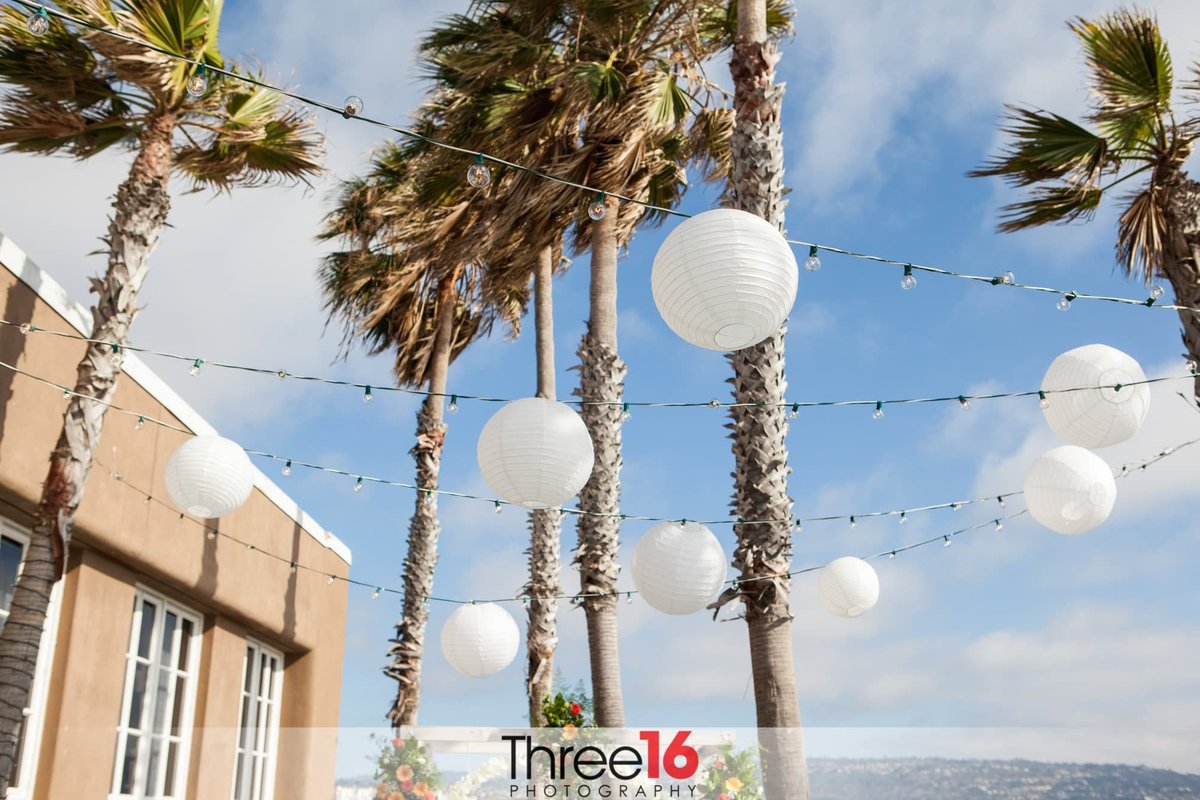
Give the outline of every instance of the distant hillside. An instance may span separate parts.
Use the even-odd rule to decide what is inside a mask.
[[[1056,764],[1022,761],[915,759],[877,760],[848,759],[844,760],[811,759],[810,767],[812,800],[1200,800],[1200,776],[1135,766]]]
[[[1021,761],[922,759],[810,759],[812,800],[1200,800],[1200,776],[1135,766],[1092,764],[1058,764]],[[339,779],[336,800],[373,800],[374,794],[371,778]],[[458,778],[462,773],[446,774],[447,784]],[[498,782],[493,789],[495,796],[505,796]]]

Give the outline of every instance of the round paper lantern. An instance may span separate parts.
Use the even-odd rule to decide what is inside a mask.
[[[780,328],[795,302],[798,276],[797,264],[792,248],[772,225],[750,212],[724,208],[704,212],[684,221],[665,239],[654,260],[651,277],[653,298],[665,322],[677,335],[696,346],[717,351],[735,351],[758,344]]]
[[[1062,534],[1077,534],[1089,531],[1101,524],[1109,517],[1115,501],[1116,488],[1112,470],[1104,460],[1087,449],[1072,445],[1066,445],[1049,450],[1037,459],[1030,468],[1025,479],[1024,488],[1027,505],[1034,518],[1045,527]]]
[[[575,411],[563,403],[541,398],[523,398],[507,404],[488,420],[477,442],[477,460],[484,479],[494,492],[505,501],[534,509],[557,507],[578,493],[590,477],[594,462],[593,444],[583,420]]]
[[[167,465],[165,478],[168,493],[176,505],[190,515],[201,518],[222,517],[235,511],[247,500],[254,486],[254,469],[244,450],[233,441],[216,435],[199,435],[182,444],[172,455]]]
[[[494,603],[463,604],[451,614],[444,624],[441,634],[441,646],[444,657],[455,670],[470,677],[485,677],[505,669],[513,660],[518,650],[520,636],[517,624],[509,612]]]
[[[1068,443],[1092,449],[1106,447],[1128,440],[1139,430],[1147,415],[1151,398],[1150,386],[1140,382],[1146,380],[1145,374],[1136,360],[1121,351],[1103,344],[1093,344],[1070,350],[1056,358],[1046,373],[1041,386],[1043,392],[1089,387],[1081,390],[1047,395],[1043,413],[1051,428]],[[1121,389],[1099,387],[1113,387],[1121,384]]]
[[[860,616],[875,606],[879,598],[880,586],[877,574],[873,567],[864,560],[853,557],[842,557],[831,562],[822,570],[818,579],[818,592],[822,604],[829,612],[841,617],[852,618]]]
[[[727,572],[727,557],[718,539],[706,526],[696,523],[661,522],[649,529],[639,541],[634,550],[631,567],[633,582],[647,603],[659,611],[675,615],[691,614],[704,608],[716,597],[725,581]]]

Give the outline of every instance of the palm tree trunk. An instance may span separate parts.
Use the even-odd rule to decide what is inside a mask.
[[[766,797],[808,800],[809,788],[802,742],[793,658],[788,579],[781,577],[791,566],[791,499],[788,493],[787,421],[783,407],[787,383],[784,374],[784,332],[780,330],[758,345],[731,354],[735,403],[752,405],[731,409],[733,449],[736,468],[734,510],[739,519],[781,519],[779,524],[737,525],[734,564],[740,571],[740,592],[745,603]],[[780,54],[766,33],[766,0],[743,0],[738,5],[739,26],[730,67],[735,88],[735,124],[732,141],[732,184],[735,207],[758,215],[783,231],[784,215],[782,127],[780,123],[783,87],[775,83],[774,72]]]
[[[98,403],[73,395],[67,403],[62,429],[53,452],[32,529],[31,543],[14,590],[10,616],[0,635],[0,748],[0,797],[7,791],[25,707],[29,697],[52,584],[62,577],[73,525],[102,430],[106,403],[112,398],[121,371],[122,351],[108,345],[90,344],[76,370],[75,393],[102,401]],[[124,344],[137,310],[137,298],[148,271],[148,259],[156,247],[170,208],[168,185],[173,162],[172,139],[177,120],[170,114],[149,120],[129,173],[117,193],[107,239],[109,259],[104,277],[92,279],[91,290],[98,295],[93,309],[92,339]]]
[[[593,223],[590,274],[590,309],[587,331],[579,344],[580,382],[575,395],[586,401],[607,401],[606,405],[583,405],[582,417],[592,437],[596,462],[590,479],[580,493],[580,507],[585,513],[577,518],[578,545],[574,562],[580,570],[582,602],[586,616],[595,717],[599,727],[624,727],[624,716],[618,652],[616,583],[618,575],[619,511],[621,456],[621,404],[626,366],[617,353],[617,208],[610,200],[607,215]]]
[[[553,663],[557,640],[557,597],[560,593],[560,556],[561,512],[555,508],[531,512],[531,545],[528,551],[530,579],[524,591],[529,600],[527,630],[527,687],[530,727],[541,727],[546,723],[542,713],[542,702],[553,690]],[[554,356],[552,288],[554,248],[546,245],[539,253],[534,280],[537,380],[537,396],[553,400],[556,394]]]
[[[1164,246],[1163,270],[1173,287],[1177,305],[1200,309],[1200,183],[1181,174],[1179,182],[1169,188],[1167,200],[1168,236]],[[1182,337],[1188,359],[1194,364],[1200,365],[1200,313],[1181,309],[1179,313],[1183,328]],[[1194,396],[1200,404],[1200,370],[1194,384]]]
[[[417,720],[425,630],[428,622],[427,598],[432,594],[440,527],[437,511],[437,495],[433,492],[438,486],[440,463],[446,431],[443,413],[447,376],[453,344],[453,329],[456,312],[455,284],[461,273],[460,267],[442,278],[438,288],[437,306],[438,322],[430,360],[427,396],[417,416],[417,442],[411,451],[416,463],[416,484],[429,491],[417,491],[410,526],[402,579],[404,590],[402,616],[396,626],[396,637],[390,650],[391,661],[384,673],[398,681],[397,695],[387,716],[395,728],[415,725]]]

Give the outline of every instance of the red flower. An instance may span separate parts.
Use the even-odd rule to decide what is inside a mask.
[[[403,739],[399,738],[395,738],[391,740],[392,747],[401,748],[404,744]]]
[[[414,784],[411,779],[403,782],[401,786],[402,791],[406,793],[412,790]]]
[[[729,794],[724,792],[718,796],[718,800],[730,800]]]
[[[577,716],[581,714],[582,708],[580,704],[573,701],[570,705],[570,710],[571,714]]]

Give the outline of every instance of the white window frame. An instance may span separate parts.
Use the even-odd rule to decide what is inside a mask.
[[[28,706],[24,711],[26,721],[19,768],[20,783],[9,786],[5,799],[10,800],[28,800],[33,797],[42,740],[51,671],[57,634],[63,581],[54,582],[39,645],[38,657]],[[0,534],[22,544],[22,564],[31,539],[31,531],[27,528],[0,516]]]
[[[239,721],[236,729],[235,758],[231,796],[235,800],[273,800],[280,722],[281,692],[284,673],[284,659],[281,652],[253,639],[247,639],[241,681],[239,685]],[[275,661],[275,668],[272,674],[270,697],[263,697],[262,688],[263,669],[254,665],[260,665],[264,656]],[[243,717],[243,709],[249,709],[255,721],[254,734],[255,740],[249,750],[243,741],[247,722]],[[237,764],[243,757],[248,758],[250,767],[242,772],[239,786]],[[250,685],[247,693],[247,670],[253,669],[249,676]],[[264,705],[268,724],[263,726]]]
[[[116,755],[109,800],[150,800],[186,798],[188,771],[202,638],[202,615],[176,603],[158,593],[139,585],[136,589],[128,648],[120,716],[117,727]],[[159,768],[159,786],[148,792],[139,788],[145,780],[150,743],[155,734],[146,728],[153,726],[153,713],[163,666],[160,662],[162,642],[162,626],[168,613],[175,614],[177,621],[171,651],[170,677],[175,678],[181,671],[186,677],[186,696],[181,706],[178,737],[170,736],[169,729],[165,736],[164,759]],[[137,665],[139,661],[138,650],[143,607],[146,601],[157,606],[157,614],[151,633],[147,678],[139,723],[136,729],[131,729],[128,724]],[[126,754],[127,734],[132,730],[139,731],[135,771],[135,788],[132,794],[121,794],[120,787]],[[182,623],[185,619],[192,623],[192,632],[188,648],[188,663],[182,671],[175,666],[182,637]],[[174,787],[164,787],[167,749],[172,741],[178,745]],[[168,713],[174,708],[176,680],[172,680],[165,701]]]

